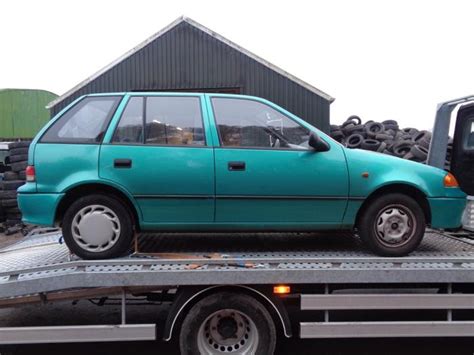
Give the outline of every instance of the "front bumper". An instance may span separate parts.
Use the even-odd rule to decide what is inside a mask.
[[[459,198],[447,197],[442,198],[428,198],[429,203],[431,212],[431,228],[457,228],[461,226],[462,215],[466,205],[466,197]]]
[[[56,209],[60,201],[64,194],[60,193],[23,193],[19,192],[17,197],[19,208],[22,214],[22,221],[26,223],[48,226],[54,226]]]

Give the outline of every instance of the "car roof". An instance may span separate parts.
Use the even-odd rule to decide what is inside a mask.
[[[237,97],[241,98],[248,97],[250,98],[255,96],[244,95],[240,94],[223,93],[201,92],[192,92],[178,91],[180,92],[174,91],[169,92],[157,91],[146,91],[142,92],[136,91],[138,92],[132,91],[134,92],[116,92],[98,93],[94,93],[83,95],[86,97],[109,96],[122,96],[126,95],[139,96],[198,96],[207,95],[218,96],[233,97]]]

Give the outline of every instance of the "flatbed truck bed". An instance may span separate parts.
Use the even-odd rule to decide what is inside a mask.
[[[467,233],[457,235],[429,229],[420,247],[409,256],[400,258],[377,257],[364,250],[358,238],[350,233],[303,233],[187,234],[177,233],[143,234],[138,237],[132,255],[112,260],[82,260],[70,254],[59,232],[32,235],[0,251],[0,307],[20,307],[26,304],[98,298],[105,300],[112,295],[119,295],[122,305],[122,320],[120,324],[108,325],[0,328],[0,345],[51,342],[154,340],[158,337],[168,340],[179,336],[181,323],[191,308],[204,298],[221,291],[246,294],[263,304],[271,315],[279,335],[288,337],[321,338],[453,336],[470,337],[474,335],[474,239]],[[168,319],[158,332],[155,324],[126,324],[126,304],[137,295],[145,295],[150,301],[159,297],[172,303]],[[287,310],[292,307],[297,310],[296,314]]]

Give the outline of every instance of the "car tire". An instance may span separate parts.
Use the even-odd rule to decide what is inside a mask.
[[[28,148],[31,143],[31,141],[17,141],[19,142],[15,142],[9,143],[8,148],[9,146],[9,150],[11,150],[19,148]]]
[[[20,154],[16,155],[9,155],[10,163],[23,162],[28,160],[28,154]]]
[[[19,172],[26,169],[26,168],[28,164],[25,160],[24,162],[20,162],[12,163],[11,166],[11,170],[15,172]]]
[[[357,134],[357,133],[349,136],[346,140],[346,145],[347,147],[352,149],[360,147],[361,143],[363,142],[364,138],[361,134]]]
[[[428,149],[420,145],[413,145],[411,149],[411,153],[419,160],[426,160],[428,155]]]
[[[365,150],[376,151],[380,146],[381,144],[382,143],[374,139],[365,139],[361,144],[361,148]]]
[[[374,253],[381,256],[396,257],[405,256],[417,248],[421,242],[424,235],[426,225],[425,216],[421,207],[414,199],[406,195],[398,193],[392,193],[383,195],[370,202],[362,212],[358,222],[357,229],[361,239]]]
[[[3,179],[4,181],[8,181],[17,180],[19,179],[19,174],[15,172],[10,171],[6,171],[4,174]]]
[[[13,190],[4,191],[0,190],[0,199],[16,199],[17,195],[17,191]]]
[[[123,256],[129,251],[133,236],[134,231],[131,213],[123,203],[115,197],[107,195],[95,194],[85,196],[72,203],[66,211],[62,220],[62,230],[65,241],[71,252],[84,259],[108,259]]]
[[[5,199],[0,201],[0,204],[3,208],[16,207],[18,206],[17,201],[16,199]]]
[[[26,154],[27,156],[29,149],[29,147],[22,147],[24,148],[19,148],[9,149],[9,152],[10,156],[15,155]]]
[[[247,354],[263,354],[270,355],[274,353],[276,344],[276,331],[274,323],[266,308],[256,299],[245,294],[237,294],[229,292],[220,292],[208,296],[196,303],[188,312],[182,324],[179,342],[181,355],[192,355],[216,353],[236,352],[240,351]]]
[[[25,184],[25,181],[19,180],[11,180],[7,181],[2,181],[0,184],[3,190],[15,190],[15,191],[21,186]]]

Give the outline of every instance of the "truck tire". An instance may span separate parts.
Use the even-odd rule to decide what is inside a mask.
[[[125,255],[129,250],[133,235],[133,223],[130,212],[122,202],[115,198],[108,195],[95,194],[93,195],[87,195],[78,199],[68,207],[64,215],[62,222],[62,230],[65,241],[71,252],[84,259],[107,259]]]
[[[382,256],[395,257],[404,256],[416,249],[421,242],[424,235],[426,225],[425,218],[423,211],[419,204],[412,198],[406,195],[398,193],[390,193],[379,197],[374,200],[363,210],[358,222],[357,228],[362,241],[376,254]]]
[[[273,320],[264,306],[254,298],[247,295],[229,292],[220,292],[208,296],[196,303],[190,310],[182,323],[179,341],[181,354],[185,355],[237,353],[270,355],[274,353],[276,342],[276,330]]]

